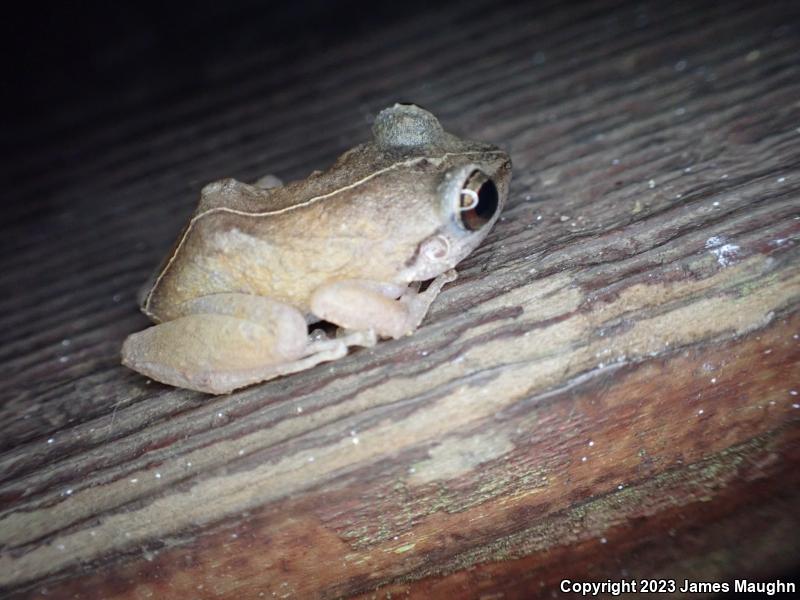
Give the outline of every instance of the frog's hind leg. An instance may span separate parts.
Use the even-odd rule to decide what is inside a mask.
[[[282,375],[310,368],[319,363],[336,359],[346,355],[349,345],[370,345],[369,335],[360,332],[344,338],[309,343],[305,318],[294,307],[262,297],[243,294],[217,294],[195,299],[184,306],[181,317],[152,327],[128,337],[122,348],[123,364],[153,379],[172,385],[209,393],[220,394]]]

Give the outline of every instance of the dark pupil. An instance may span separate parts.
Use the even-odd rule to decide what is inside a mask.
[[[498,191],[493,181],[480,171],[474,171],[465,183],[464,189],[477,193],[477,205],[472,194],[462,192],[461,199],[461,207],[471,206],[471,208],[461,211],[460,216],[462,224],[467,230],[474,231],[478,230],[491,220],[498,208]]]

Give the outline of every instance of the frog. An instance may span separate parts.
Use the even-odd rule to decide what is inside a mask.
[[[126,338],[121,351],[123,364],[155,381],[210,394],[223,394],[344,357],[354,347],[370,348],[382,339],[398,339],[417,330],[443,287],[456,279],[455,266],[479,246],[498,219],[507,200],[512,166],[509,154],[494,144],[463,139],[446,131],[434,114],[417,105],[397,103],[378,112],[372,127],[372,139],[344,152],[326,171],[314,171],[306,179],[285,183],[269,174],[250,184],[229,177],[203,186],[197,207],[167,256],[140,293],[139,307],[155,324]],[[335,335],[319,334],[318,322],[335,326]]]

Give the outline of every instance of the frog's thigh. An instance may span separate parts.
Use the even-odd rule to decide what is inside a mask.
[[[173,385],[210,393],[223,393],[281,375],[309,368],[320,362],[337,359],[347,353],[347,343],[310,346],[307,342],[307,331],[304,317],[293,307],[256,296],[240,294],[219,294],[196,299],[184,307],[184,316],[152,327],[128,337],[122,351],[124,364],[156,380]]]
[[[449,271],[434,280],[425,292],[419,294],[416,287],[411,287],[403,293],[399,300],[393,299],[394,294],[387,291],[388,287],[372,282],[349,280],[335,282],[323,285],[315,291],[311,299],[311,310],[317,317],[331,322],[343,328],[357,330],[375,330],[380,336],[398,338],[414,331],[427,313],[431,304],[446,283],[455,280],[455,271]]]

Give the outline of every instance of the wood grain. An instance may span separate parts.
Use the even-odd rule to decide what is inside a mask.
[[[642,577],[730,581],[734,577],[775,577],[800,565],[797,535],[800,465],[800,250],[800,41],[797,4],[737,3],[697,9],[688,4],[586,3],[572,8],[475,0],[428,9],[326,48],[297,54],[291,44],[228,57],[200,97],[177,97],[152,114],[134,113],[117,129],[72,107],[82,134],[19,157],[18,173],[41,172],[15,186],[16,202],[4,208],[0,372],[6,392],[0,410],[0,594],[9,598],[125,598],[392,597],[527,598],[557,594],[560,579],[597,580]],[[451,131],[503,144],[516,165],[509,208],[486,242],[461,265],[461,278],[447,287],[416,335],[356,352],[339,361],[217,399],[152,383],[118,365],[123,337],[147,324],[135,308],[135,294],[177,234],[205,182],[228,175],[251,181],[269,170],[285,178],[301,177],[367,136],[370,120],[382,106],[409,98],[434,111]],[[54,148],[74,148],[62,164],[53,162]]]

